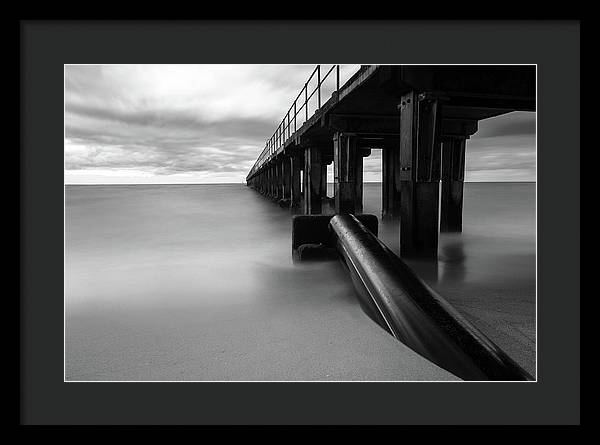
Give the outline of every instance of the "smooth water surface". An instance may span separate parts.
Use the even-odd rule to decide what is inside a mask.
[[[65,282],[66,328],[66,380],[446,380],[456,378],[397,342],[362,313],[346,271],[339,261],[296,265],[291,262],[291,214],[242,184],[202,185],[66,186],[66,243]],[[440,238],[440,257],[438,263],[412,264],[424,279],[528,370],[535,372],[535,184],[465,184],[464,233]],[[365,212],[380,213],[380,184],[365,184]],[[395,251],[399,243],[397,224],[383,223],[380,236]]]

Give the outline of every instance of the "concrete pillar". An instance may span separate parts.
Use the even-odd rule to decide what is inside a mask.
[[[403,96],[401,101],[400,150],[401,210],[400,227],[400,252],[403,257],[437,258],[439,214],[439,190],[441,151],[441,102],[433,96],[418,94],[413,91]]]
[[[317,148],[312,146],[305,149],[304,164],[304,214],[318,214],[322,213],[322,200],[326,193],[326,165],[323,161],[321,151]]]
[[[442,142],[442,187],[440,225],[440,232],[462,232],[462,227],[463,190],[465,165],[465,148],[466,142],[465,138],[445,138]]]
[[[292,156],[289,161],[290,165],[290,178],[291,182],[290,187],[290,206],[295,207],[299,206],[301,198],[301,180],[300,176],[302,159],[300,157]]]
[[[382,148],[382,217],[386,219],[396,219],[400,217],[400,168],[399,139],[395,144],[391,144]]]
[[[362,190],[363,158],[358,145],[358,140],[357,135],[339,132],[334,134],[334,189],[335,209],[336,213],[358,213],[362,212]]]

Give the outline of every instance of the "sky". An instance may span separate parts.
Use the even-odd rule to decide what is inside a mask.
[[[242,183],[257,157],[314,69],[314,65],[65,65],[65,184],[195,183]],[[480,121],[478,131],[467,143],[465,181],[535,181],[535,113],[514,112],[505,115]],[[365,158],[364,181],[379,181],[381,177],[381,150],[373,150],[371,157]],[[340,73],[343,84],[361,65],[343,65]],[[329,76],[324,87],[332,89],[334,76]],[[310,109],[315,109],[316,94]],[[325,101],[329,96],[328,91],[323,94]],[[328,181],[333,182],[330,170]]]

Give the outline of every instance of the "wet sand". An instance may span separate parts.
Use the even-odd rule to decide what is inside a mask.
[[[451,380],[456,378],[408,349],[372,322],[361,310],[352,292],[344,282],[346,273],[338,263],[304,266],[292,271],[287,268],[273,270],[257,262],[253,266],[258,274],[264,275],[265,289],[252,301],[227,305],[175,304],[163,303],[89,311],[70,316],[68,320],[67,380],[375,380]],[[306,293],[305,280],[313,280],[319,283],[318,289],[313,287]],[[178,269],[172,276],[194,272]]]

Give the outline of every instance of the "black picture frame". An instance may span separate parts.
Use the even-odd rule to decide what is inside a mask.
[[[148,21],[21,21],[20,26],[20,262],[20,423],[25,424],[578,424],[580,417],[580,242],[579,238],[580,216],[580,22],[492,21],[202,21],[170,22]],[[75,383],[63,382],[64,176],[64,63],[320,63],[324,61],[335,63],[536,63],[538,68],[537,148],[538,379],[536,383]]]

